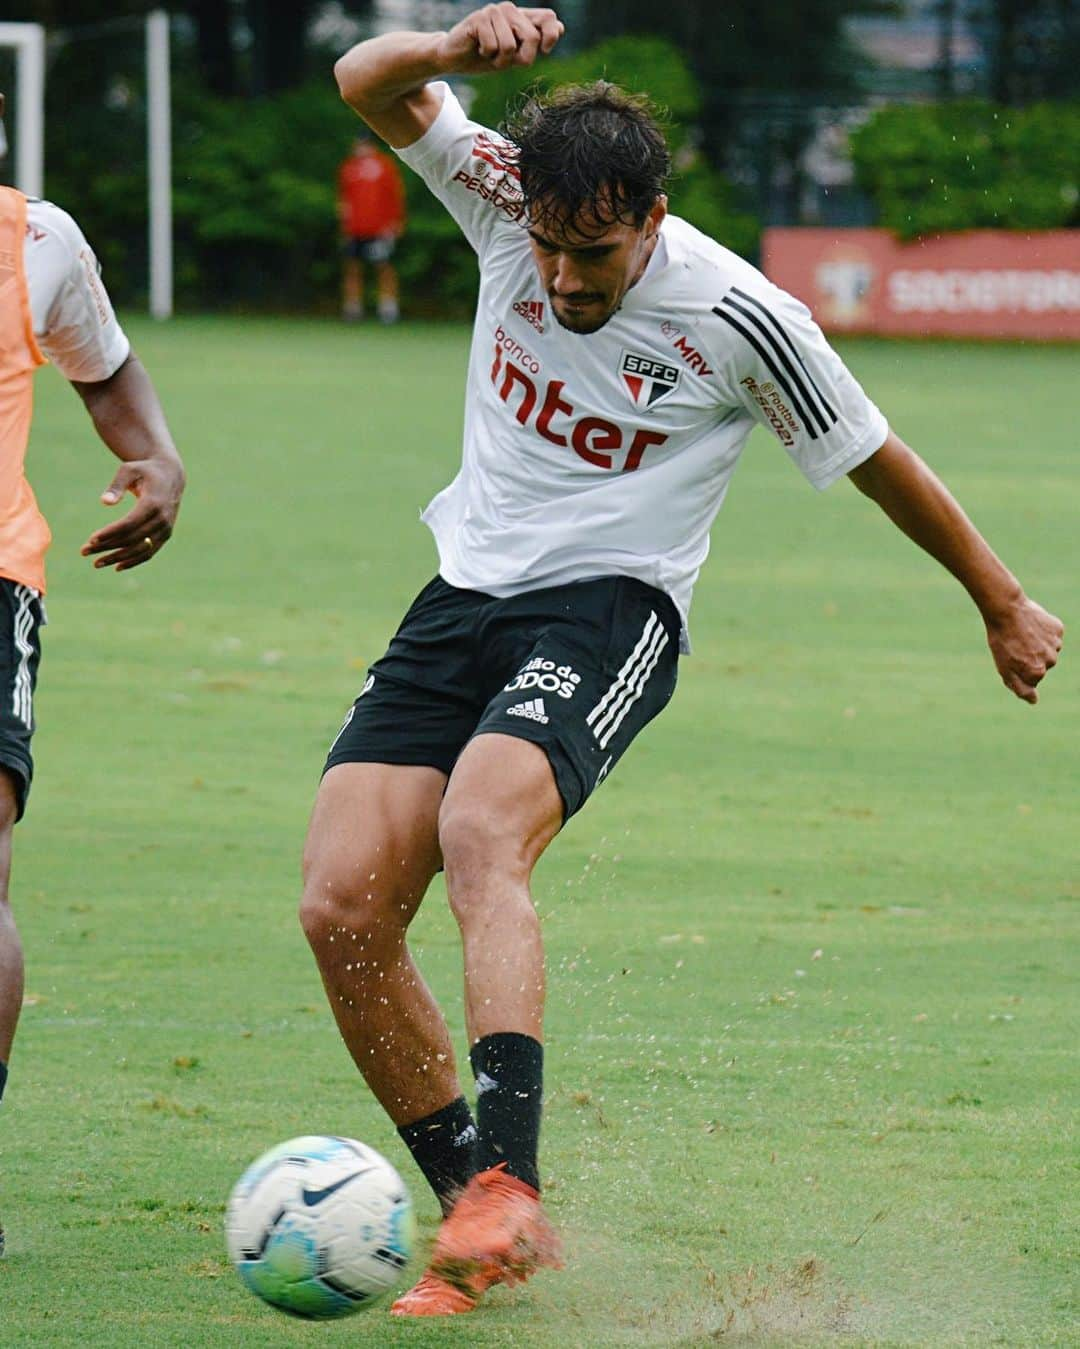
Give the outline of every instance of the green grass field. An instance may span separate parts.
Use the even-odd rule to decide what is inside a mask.
[[[413,1187],[425,1247],[435,1228],[435,1206],[340,1045],[295,916],[300,848],[326,745],[408,601],[435,568],[432,543],[415,515],[457,464],[467,332],[460,328],[343,329],[328,323],[187,320],[130,329],[164,396],[191,478],[177,538],[154,566],[124,575],[94,573],[78,555],[113,469],[72,394],[52,370],[41,374],[30,471],[55,532],[31,811],[17,832],[13,893],[28,955],[28,997],[0,1124],[0,1207],[10,1246],[0,1270],[0,1341],[6,1346],[539,1346],[793,1344],[1036,1346],[1076,1344],[1074,1182],[1075,960],[1078,662],[1066,658],[1033,710],[1000,686],[967,596],[845,483],[818,497],[764,432],[756,432],[720,519],[693,613],[694,648],[673,703],[541,864],[536,889],[551,967],[544,1162],[550,1206],[568,1241],[569,1268],[520,1290],[497,1290],[470,1319],[398,1325],[380,1308],[328,1327],[291,1322],[253,1300],[227,1265],[220,1231],[225,1196],[242,1167],[266,1146],[300,1132],[352,1133],[388,1153]],[[1066,620],[1075,619],[1080,553],[1075,435],[1076,349],[849,343],[842,352],[899,432],[936,466],[1031,592]],[[461,1038],[460,952],[439,885],[416,925],[422,964]]]

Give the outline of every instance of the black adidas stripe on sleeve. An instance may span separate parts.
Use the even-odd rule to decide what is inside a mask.
[[[839,419],[809,371],[787,333],[769,310],[756,299],[734,286],[713,309],[714,313],[742,336],[760,356],[777,384],[784,392],[812,439],[819,438],[814,422],[826,434]]]

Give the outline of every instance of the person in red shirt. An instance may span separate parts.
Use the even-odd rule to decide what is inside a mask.
[[[404,189],[401,175],[394,161],[378,149],[370,136],[361,135],[355,138],[353,151],[340,167],[338,175],[338,197],[343,246],[342,313],[346,320],[361,319],[364,312],[363,263],[371,263],[375,267],[378,314],[381,321],[391,323],[397,320],[399,313],[398,281],[392,258],[396,243],[404,228]]]

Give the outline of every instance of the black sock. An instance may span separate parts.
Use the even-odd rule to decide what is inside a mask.
[[[2,1100],[8,1075],[8,1070],[5,1062],[0,1061],[0,1100]]]
[[[476,1152],[477,1128],[465,1097],[461,1096],[442,1109],[409,1125],[400,1126],[397,1131],[438,1198],[444,1214],[449,1212],[458,1195],[476,1172]]]
[[[542,1103],[543,1047],[536,1039],[519,1033],[500,1033],[483,1037],[471,1048],[470,1057],[478,1088],[477,1119],[479,1135],[476,1167],[480,1172],[505,1162],[507,1172],[539,1190],[537,1158]]]

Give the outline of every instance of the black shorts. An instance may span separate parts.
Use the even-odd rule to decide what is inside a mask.
[[[680,618],[669,596],[631,577],[603,577],[503,598],[453,587],[437,576],[414,600],[386,654],[374,664],[328,755],[326,769],[348,761],[432,766],[449,775],[463,747],[475,734],[497,732],[537,743],[548,755],[564,805],[564,819],[574,814],[609,773],[639,731],[666,706],[676,686]]]
[[[351,237],[346,239],[343,245],[343,252],[346,257],[371,264],[376,264],[390,261],[395,251],[396,240],[391,236],[372,236],[368,237]]]
[[[46,621],[42,599],[36,590],[6,578],[0,578],[0,767],[7,770],[14,784],[17,798],[17,819],[22,817],[33,776],[33,763],[30,746],[34,728],[33,699],[40,656],[40,630]]]

